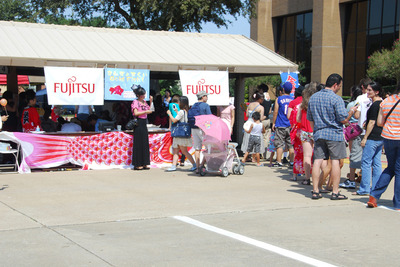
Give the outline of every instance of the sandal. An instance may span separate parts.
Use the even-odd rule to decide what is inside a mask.
[[[300,183],[303,185],[310,185],[311,184],[311,180],[309,179],[305,179]]]
[[[332,193],[331,198],[331,200],[345,200],[349,198],[344,195],[340,194],[340,192],[336,194],[334,193]]]
[[[333,190],[321,189],[320,188],[319,192],[324,194],[329,193]]]
[[[322,194],[319,192],[317,192],[311,191],[312,194],[311,199],[315,200],[318,199],[322,198]]]

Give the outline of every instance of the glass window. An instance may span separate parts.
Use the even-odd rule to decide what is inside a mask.
[[[307,13],[305,14],[304,15],[304,30],[305,34],[309,37],[307,38],[311,38],[312,32],[312,13]]]
[[[395,22],[396,3],[396,1],[394,0],[384,0],[383,3],[383,10],[382,23],[382,27],[391,26],[393,26]]]
[[[343,84],[342,88],[343,92],[343,95],[350,95],[350,89],[355,83],[356,85],[355,79],[355,75],[354,77],[355,71],[354,72],[355,65],[353,64],[346,64],[348,65],[344,65],[343,76]]]
[[[370,0],[369,17],[369,28],[377,28],[381,26],[382,0]]]
[[[300,31],[298,30],[303,30],[304,26],[304,15],[297,15],[297,24],[296,22],[297,26],[296,24],[297,28],[296,26],[297,29],[295,30]]]
[[[396,19],[396,23],[394,24],[399,25],[400,19],[400,0],[397,0],[397,6]]]
[[[349,33],[347,36],[346,44],[345,48],[344,59],[345,64],[348,63],[355,63],[355,50],[356,34],[354,33]]]
[[[294,16],[290,17],[287,17],[287,21],[286,36],[286,41],[294,41],[294,40],[296,36],[296,17]]]
[[[362,78],[366,76],[366,65],[363,61],[363,63],[360,63],[356,65],[356,71],[354,77],[355,75],[355,80],[354,84],[358,83],[357,81],[361,80]]]
[[[368,1],[363,1],[365,2],[359,2],[358,5],[358,14],[357,19],[358,17],[357,26],[357,30],[362,31],[366,30],[368,25],[367,26],[368,20],[368,11],[367,13],[368,7]]]
[[[357,38],[356,57],[356,62],[365,62],[366,58],[367,58],[366,47],[366,31],[361,31],[357,33]]]
[[[357,27],[356,28],[357,18],[357,5],[353,4],[349,4],[351,5],[347,5],[347,14],[350,14],[348,18],[347,17],[348,23],[348,27],[347,31],[349,32],[353,32],[356,31]]]
[[[312,13],[311,12],[292,16],[282,17],[277,19],[277,29],[276,34],[277,44],[276,42],[277,51],[282,55],[293,61],[305,63],[305,67],[302,71],[302,73],[307,79],[307,81],[310,81],[311,75],[311,61],[312,29]]]

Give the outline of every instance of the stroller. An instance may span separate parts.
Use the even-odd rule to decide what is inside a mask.
[[[236,148],[239,145],[236,143],[232,143],[216,141],[214,138],[206,137],[203,143],[206,147],[207,151],[203,154],[206,160],[206,167],[202,166],[199,172],[202,177],[207,173],[218,174],[226,178],[229,174],[231,169],[232,174],[237,174],[244,175],[244,166],[241,162],[237,153]]]

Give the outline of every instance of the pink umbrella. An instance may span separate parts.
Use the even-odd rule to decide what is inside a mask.
[[[196,121],[195,125],[202,129],[205,135],[214,138],[218,141],[227,141],[231,139],[231,136],[230,131],[228,127],[224,121],[218,117],[210,114],[211,115],[203,115],[195,116]]]

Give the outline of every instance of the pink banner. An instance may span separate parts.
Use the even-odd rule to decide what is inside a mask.
[[[67,136],[60,136],[37,134],[12,132],[0,132],[0,140],[12,141],[20,144],[23,158],[20,167],[20,173],[29,172],[33,168],[49,168],[59,166],[67,163],[71,163],[82,166],[86,169],[120,168],[130,166],[132,162],[132,150],[133,136],[122,132],[112,132],[99,134],[88,136],[79,136],[75,137]],[[151,165],[157,165],[172,162],[172,156],[171,151],[172,139],[169,132],[167,133],[149,134],[149,144]]]

